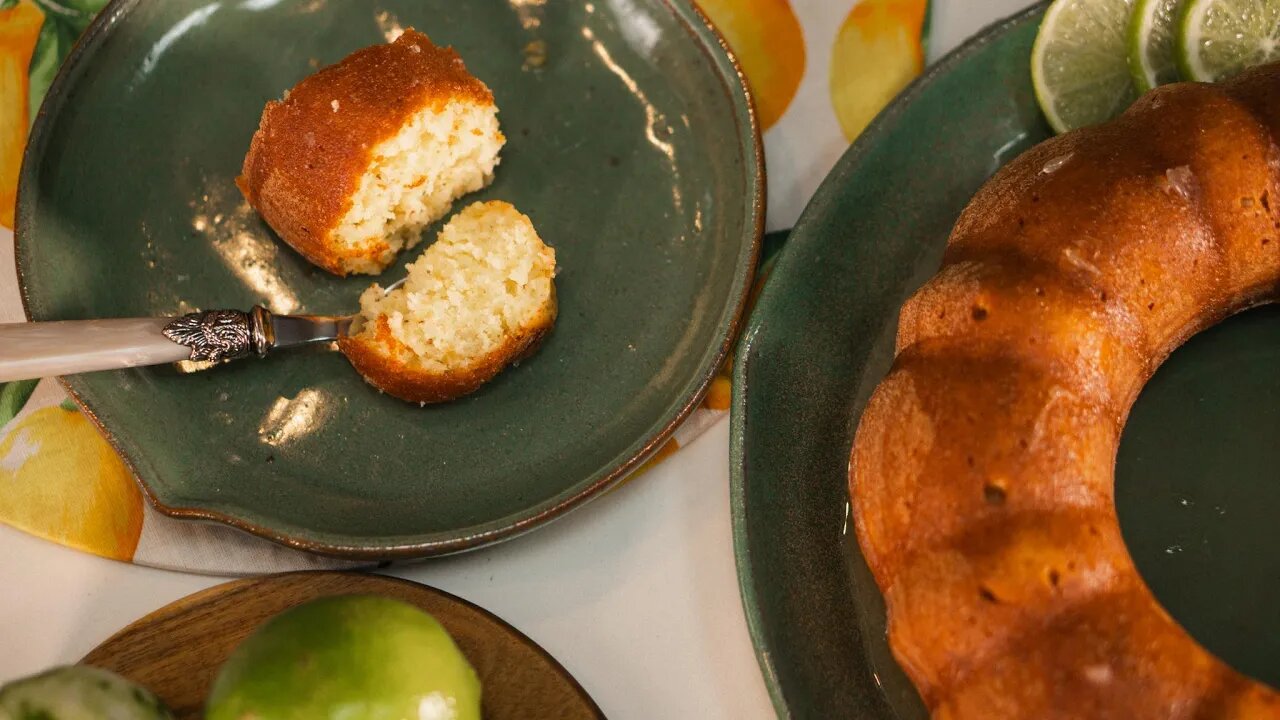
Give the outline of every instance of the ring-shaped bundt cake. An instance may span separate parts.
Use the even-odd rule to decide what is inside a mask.
[[[1060,135],[1024,153],[985,183],[959,217],[947,244],[942,267],[901,309],[895,364],[870,399],[857,430],[850,466],[850,491],[859,545],[886,600],[890,648],[936,718],[1280,718],[1280,695],[1214,658],[1169,617],[1142,581],[1123,541],[1114,503],[1115,458],[1123,424],[1140,388],[1169,353],[1194,333],[1240,310],[1277,299],[1280,277],[1280,65],[1269,65],[1219,85],[1180,83],[1153,90],[1112,122]]]

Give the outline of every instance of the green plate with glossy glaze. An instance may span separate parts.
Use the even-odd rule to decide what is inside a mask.
[[[262,303],[279,312],[349,313],[369,278],[338,279],[316,269],[280,243],[244,203],[233,183],[264,104],[317,68],[411,26],[459,50],[472,72],[494,89],[507,142],[494,185],[463,200],[505,199],[527,213],[558,255],[560,318],[542,350],[469,398],[421,409],[376,393],[335,352],[297,353],[183,376],[169,366],[75,376],[64,382],[130,464],[157,507],[173,515],[222,521],[296,547],[354,558],[416,557],[468,549],[528,530],[605,491],[656,449],[697,403],[725,354],[755,269],[763,212],[763,181],[758,132],[739,72],[717,36],[687,0],[581,3],[420,0],[341,2],[334,0],[114,0],[88,30],[55,82],[36,121],[21,178],[17,225],[17,259],[27,313],[35,321],[160,314]],[[399,278],[415,250],[383,274],[382,283]]]
[[[850,531],[846,488],[849,453],[860,412],[892,361],[898,310],[904,299],[935,272],[954,219],[980,185],[1006,161],[1051,134],[1036,105],[1027,67],[1043,4],[993,26],[941,61],[895,100],[840,161],[808,206],[773,268],[736,353],[731,442],[732,499],[736,557],[746,616],[765,678],[780,718],[926,718],[925,708],[886,646],[883,602]],[[1143,577],[1166,608],[1200,642],[1238,669],[1274,686],[1280,683],[1276,638],[1280,637],[1280,560],[1274,550],[1274,514],[1280,507],[1280,442],[1280,382],[1275,381],[1280,355],[1280,307],[1247,312],[1193,338],[1160,368],[1134,406],[1118,452],[1116,501],[1124,535]]]

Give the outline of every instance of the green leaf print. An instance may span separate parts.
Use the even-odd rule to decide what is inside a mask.
[[[71,44],[66,38],[68,29],[67,24],[47,15],[43,23],[29,67],[29,122],[33,122],[42,100]]]
[[[33,122],[41,103],[59,68],[79,36],[109,0],[33,0],[45,16],[29,68],[29,122]],[[12,4],[17,0],[0,0]]]
[[[0,384],[0,427],[4,426],[18,414],[30,397],[39,381],[35,380],[23,380]]]
[[[929,53],[931,45],[933,1],[927,0],[925,6],[920,38],[921,54],[925,59],[925,63],[929,64]]]
[[[33,0],[45,14],[47,19],[55,19],[59,22],[68,25],[74,32],[73,39],[88,26],[94,17],[106,4],[108,0]]]
[[[18,0],[0,0],[0,10],[6,10],[16,6]]]

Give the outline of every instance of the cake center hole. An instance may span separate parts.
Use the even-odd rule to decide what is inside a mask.
[[[1164,607],[1198,642],[1240,672],[1280,689],[1280,611],[1280,473],[1280,305],[1245,312],[1192,338],[1159,369],[1138,398],[1122,437],[1117,460],[1116,503],[1123,535],[1141,575]]]

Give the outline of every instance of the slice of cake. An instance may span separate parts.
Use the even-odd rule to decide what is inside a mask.
[[[444,402],[474,391],[511,363],[532,354],[555,320],[557,311],[554,277],[556,266],[555,251],[542,242],[528,217],[506,202],[474,203],[452,218],[421,257],[409,265],[405,283],[387,292],[376,283],[361,295],[360,312],[347,335],[338,342],[343,353],[368,382],[397,398],[420,403]]]
[[[279,101],[267,102],[237,183],[247,200],[282,238],[311,262],[337,275],[381,272],[401,249],[414,246],[423,227],[447,214],[454,199],[490,184],[504,138],[499,129],[492,92],[468,72],[454,49],[434,46],[424,34],[409,29],[393,43],[364,48],[302,80]]]

